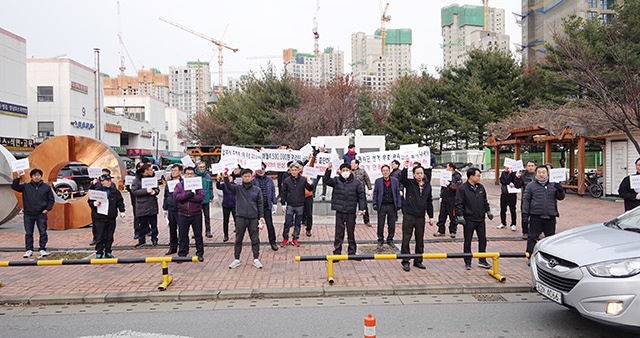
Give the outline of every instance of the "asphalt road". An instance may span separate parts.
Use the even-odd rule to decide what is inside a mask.
[[[364,319],[369,312],[377,318],[376,333],[378,337],[631,337],[634,336],[588,320],[574,312],[544,299],[535,293],[519,294],[447,295],[383,296],[367,297],[231,300],[212,302],[134,303],[24,307],[0,307],[2,322],[0,337],[61,337],[122,338],[126,337],[147,338],[205,337],[363,337]]]

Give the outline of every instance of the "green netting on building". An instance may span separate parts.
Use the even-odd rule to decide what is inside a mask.
[[[412,29],[387,29],[386,32],[386,45],[408,44],[412,44]],[[376,36],[380,36],[380,29],[377,29],[374,34]]]
[[[204,65],[208,66],[209,64],[209,62],[199,61],[189,61],[191,62],[187,62],[187,66],[193,65],[197,66],[200,65]]]
[[[441,25],[442,27],[449,26],[453,24],[453,19],[454,15],[457,15],[459,11],[459,6],[456,4],[454,4],[449,6],[441,8]]]
[[[446,7],[441,8],[441,27],[453,25],[454,21],[454,15],[458,15],[458,25],[459,27],[467,25],[478,26],[484,26],[484,7],[480,6],[468,5],[460,6],[456,4]]]

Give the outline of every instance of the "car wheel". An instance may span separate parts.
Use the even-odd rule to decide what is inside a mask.
[[[68,200],[71,196],[71,187],[64,185],[62,185],[55,188],[55,192],[57,196],[64,200]]]

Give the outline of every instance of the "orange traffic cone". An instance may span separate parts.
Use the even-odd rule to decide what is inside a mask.
[[[371,314],[367,314],[369,315],[364,319],[364,338],[375,338],[376,336],[376,319]]]

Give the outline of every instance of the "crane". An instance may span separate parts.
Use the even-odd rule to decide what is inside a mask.
[[[119,43],[122,48],[125,52],[133,67],[136,73],[138,73],[137,68],[126,47],[123,40],[122,35],[121,26],[120,3],[118,0],[117,5],[118,27],[118,35]],[[122,55],[119,51],[120,57],[120,66],[119,68],[121,76],[122,75],[126,74],[124,72],[126,68],[125,66],[124,55]]]
[[[384,56],[386,53],[386,32],[385,23],[390,21],[391,17],[391,16],[386,14],[390,3],[386,3],[384,10],[382,13],[381,18],[381,27],[380,31],[382,48],[382,55]]]
[[[312,32],[314,36],[314,53],[316,57],[319,56],[319,37],[318,28],[317,17],[319,10],[319,0],[317,0],[316,3],[316,12],[313,19],[313,27]]]
[[[158,18],[163,21],[179,28],[202,38],[209,41],[218,46],[219,83],[218,90],[222,92],[223,84],[223,59],[222,52],[224,48],[229,49],[235,53],[239,50],[230,46],[220,41],[208,36],[193,30],[182,25],[169,20],[163,17]]]
[[[482,0],[484,7],[484,31],[488,31],[490,30],[489,19],[489,0]]]

